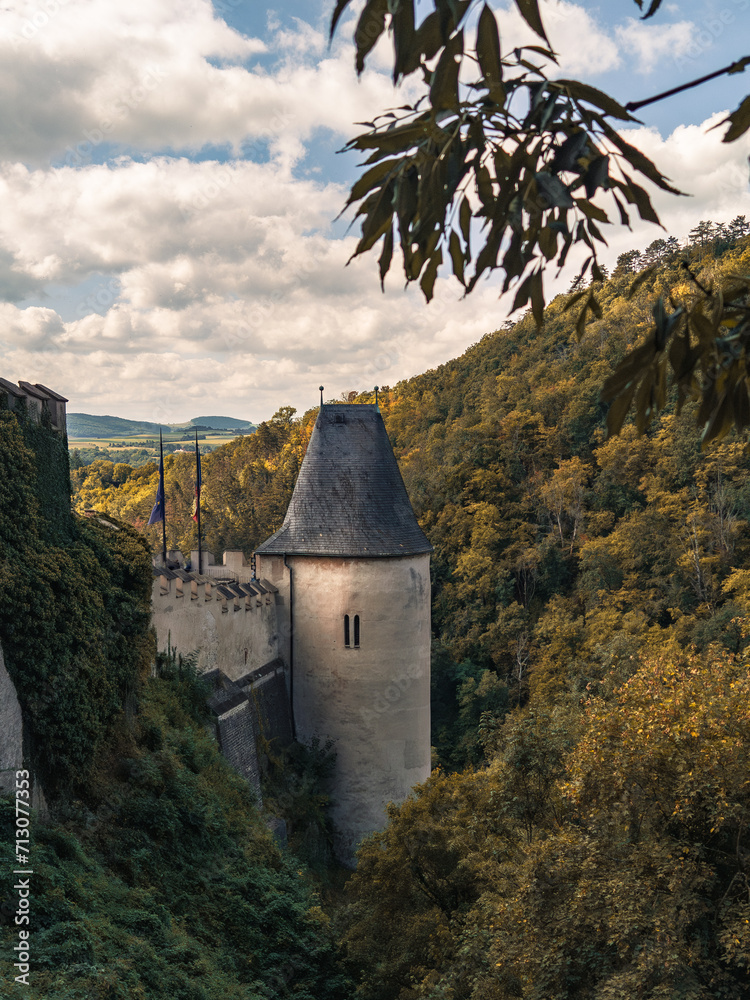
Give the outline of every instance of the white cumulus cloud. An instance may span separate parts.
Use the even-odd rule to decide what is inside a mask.
[[[607,29],[588,12],[583,5],[565,0],[544,0],[540,5],[541,16],[552,48],[558,55],[559,67],[557,75],[579,74],[585,76],[596,75],[616,68],[622,63],[617,44]],[[516,46],[528,44],[544,44],[522,19],[515,4],[508,4],[499,14],[502,49],[504,53]]]
[[[696,26],[693,22],[684,20],[668,24],[648,23],[629,17],[625,24],[616,27],[616,37],[621,47],[629,56],[634,58],[636,71],[643,74],[648,74],[663,68],[664,63],[675,65],[680,60],[690,53],[695,44]]]
[[[16,2],[5,12],[0,44],[0,157],[35,165],[52,163],[78,167],[98,158],[105,144],[126,151],[194,153],[209,145],[225,148],[233,155],[262,160],[269,151],[290,168],[304,153],[304,144],[314,131],[326,127],[342,137],[351,135],[353,121],[365,119],[392,103],[394,96],[387,75],[370,68],[358,82],[353,74],[351,49],[341,36],[330,50],[324,35],[299,20],[293,28],[279,26],[268,41],[241,35],[217,16],[209,0],[190,0],[176,5],[170,0],[149,0],[117,5],[107,0],[52,0],[43,6]]]
[[[418,81],[394,91],[386,73],[388,41],[384,39],[361,82],[354,77],[349,22],[330,49],[324,32],[301,21],[277,18],[262,39],[243,36],[217,17],[208,0],[139,0],[120,6],[107,0],[48,0],[40,17],[34,3],[6,3],[0,47],[0,200],[0,355],[3,377],[43,382],[71,397],[70,409],[176,421],[207,411],[264,419],[286,402],[301,408],[315,404],[319,383],[328,395],[390,384],[454,357],[506,319],[510,303],[498,300],[500,276],[482,282],[466,300],[455,280],[439,277],[429,307],[415,287],[405,291],[397,257],[382,295],[374,257],[346,263],[356,244],[356,233],[333,221],[345,201],[347,184],[327,177],[333,151],[358,129],[352,124],[412,98]],[[626,133],[691,199],[655,193],[656,206],[668,231],[682,238],[702,218],[724,221],[749,211],[746,159],[750,140],[724,146],[720,131],[707,132],[705,126],[679,127],[665,138],[651,128]],[[661,43],[626,24],[616,38],[580,4],[553,0],[542,5],[553,46],[561,52],[560,73],[585,76],[658,57]],[[634,218],[632,230],[606,226],[606,263],[665,234]],[[503,48],[537,41],[513,11],[499,13]],[[326,151],[317,153],[317,174],[302,169],[314,141]],[[567,288],[574,270],[549,281],[549,294]],[[106,145],[107,163],[91,162]]]

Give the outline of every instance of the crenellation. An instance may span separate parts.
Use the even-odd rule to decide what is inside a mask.
[[[184,654],[198,651],[198,669],[202,671],[219,668],[231,679],[246,674],[280,655],[279,639],[280,631],[276,609],[276,594],[272,585],[264,587],[257,581],[245,582],[232,573],[231,564],[210,564],[206,569],[219,571],[216,575],[183,569],[163,569],[160,558],[155,558],[152,612],[159,648],[166,648],[168,642]],[[249,566],[237,560],[233,563],[241,577]],[[191,599],[186,602],[180,598],[189,594]]]
[[[220,584],[217,587],[217,598],[220,603],[222,613],[228,613],[230,609],[230,601],[232,610],[240,610],[236,600],[236,596],[232,590],[226,585]]]
[[[169,595],[172,581],[177,579],[176,575],[173,571],[162,568],[158,570],[156,568],[154,575],[159,578],[161,596]]]

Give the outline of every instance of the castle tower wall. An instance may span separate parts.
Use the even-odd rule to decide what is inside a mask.
[[[337,559],[328,557],[298,556],[288,558],[293,574],[294,658],[295,665],[293,706],[298,740],[308,744],[315,737],[334,740],[336,756],[332,815],[337,856],[349,860],[364,836],[386,825],[385,804],[404,801],[414,785],[427,779],[430,772],[430,591],[429,554],[389,559]],[[349,616],[348,647],[346,641],[345,616]]]
[[[257,558],[256,570],[258,577],[266,580],[277,589],[276,600],[276,639],[278,655],[287,665],[292,663],[290,607],[290,595],[289,591],[290,575],[283,555],[265,555]]]
[[[430,771],[430,544],[417,522],[377,405],[322,405],[282,527],[256,550],[257,571],[276,585],[289,631],[290,684],[296,737],[302,742],[333,739],[337,757],[332,791],[336,854],[349,864],[362,837],[386,825],[385,805],[405,800],[413,786],[427,778]]]

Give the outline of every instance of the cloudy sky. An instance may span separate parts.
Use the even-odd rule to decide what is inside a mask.
[[[272,7],[252,0],[5,0],[0,13],[0,375],[45,383],[70,397],[69,410],[172,421],[216,413],[262,420],[287,403],[304,410],[316,402],[319,383],[330,399],[345,391],[392,383],[451,359],[507,318],[510,303],[499,299],[497,275],[464,300],[454,279],[438,279],[435,300],[426,306],[417,289],[405,289],[396,269],[381,294],[374,259],[362,258],[345,267],[357,237],[338,216],[356,172],[357,157],[336,152],[358,131],[354,124],[406,100],[411,92],[393,91],[387,73],[388,51],[380,51],[359,83],[354,76],[350,17],[329,48],[326,28],[334,0],[281,0]],[[668,4],[653,23],[639,21],[633,0],[548,0],[542,9],[565,76],[575,75],[627,102],[710,72],[748,53],[750,0],[687,0]],[[657,208],[668,231],[682,239],[700,219],[725,220],[750,212],[747,162],[750,138],[724,147],[712,126],[750,90],[750,73],[721,80],[641,112],[643,127],[630,130],[630,138],[691,198],[656,197]],[[608,264],[625,250],[648,245],[661,232],[641,223],[631,231],[610,227]],[[508,4],[497,3],[504,50],[530,38]],[[574,275],[567,273],[553,289],[564,290]]]

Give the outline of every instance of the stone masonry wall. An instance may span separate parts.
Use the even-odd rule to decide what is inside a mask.
[[[261,595],[257,598],[226,598],[221,595],[218,583],[196,584],[174,578],[164,582],[164,578],[155,576],[152,594],[152,619],[156,631],[159,650],[166,650],[168,642],[182,655],[198,652],[198,669],[203,673],[217,668],[234,681],[279,656],[280,632],[274,593]]]

